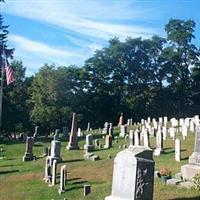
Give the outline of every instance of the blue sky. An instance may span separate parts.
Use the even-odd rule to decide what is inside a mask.
[[[183,20],[192,19],[196,22],[196,30],[195,34],[196,38],[194,41],[199,48],[200,44],[200,0],[142,0],[138,1],[132,0],[45,0],[8,0],[0,6],[4,17],[4,23],[10,25],[9,30],[9,47],[15,48],[14,55],[16,59],[21,59],[27,69],[27,76],[31,75],[37,72],[44,63],[54,63],[58,66],[62,65],[66,66],[75,64],[81,67],[86,59],[93,55],[94,51],[102,48],[106,46],[110,38],[116,36],[123,41],[127,36],[132,37],[138,37],[149,38],[155,34],[165,37],[164,25],[168,22],[170,18],[185,19]]]

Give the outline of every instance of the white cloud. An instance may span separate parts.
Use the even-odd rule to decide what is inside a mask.
[[[25,66],[29,66],[27,68],[27,75],[29,75],[33,74],[33,72],[38,70],[44,63],[54,63],[57,65],[65,65],[65,66],[76,63],[77,64],[83,64],[83,60],[86,59],[86,55],[80,54],[66,50],[62,49],[58,49],[54,47],[51,47],[47,45],[37,41],[33,41],[29,39],[16,35],[10,35],[9,39],[12,44],[18,48],[15,51],[15,58],[20,59],[24,58],[23,59]]]
[[[136,37],[139,36],[149,37],[150,35],[154,34],[156,30],[152,28],[148,27],[139,26],[133,25],[127,25],[124,23],[117,21],[117,19],[122,19],[137,20],[149,15],[147,11],[134,9],[133,10],[134,6],[130,7],[130,2],[123,2],[87,1],[32,1],[18,1],[14,2],[9,0],[4,11],[10,14],[32,19],[40,21],[47,23],[52,24],[65,30],[72,31],[77,33],[86,35],[91,37],[95,37],[107,40],[114,36],[124,39],[128,36]]]

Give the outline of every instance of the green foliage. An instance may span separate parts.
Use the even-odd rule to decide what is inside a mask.
[[[194,188],[199,191],[200,191],[200,173],[199,173],[195,175],[193,179]]]
[[[19,130],[19,124],[22,124],[23,130],[31,130],[33,126],[38,125],[43,129],[42,133],[47,133],[63,126],[70,126],[72,113],[77,111],[79,121],[78,123],[81,128],[86,128],[87,122],[91,122],[92,128],[102,126],[105,121],[116,123],[121,112],[124,112],[126,118],[132,117],[135,122],[142,118],[164,116],[173,117],[184,117],[199,114],[200,106],[200,94],[199,90],[200,86],[200,51],[193,43],[195,26],[195,22],[191,20],[185,20],[171,19],[165,27],[167,38],[163,38],[155,35],[151,38],[147,39],[137,38],[128,38],[122,42],[117,38],[110,39],[107,47],[97,51],[87,60],[82,68],[71,66],[66,67],[62,66],[56,68],[54,65],[47,64],[40,68],[39,72],[29,78],[25,78],[25,69],[21,61],[13,61],[12,64],[15,72],[16,80],[12,87],[5,88],[4,113],[4,130],[8,132]],[[3,26],[5,30],[1,40],[5,42],[7,39],[7,26]]]

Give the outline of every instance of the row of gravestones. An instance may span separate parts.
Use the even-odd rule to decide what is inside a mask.
[[[149,191],[152,195],[152,188],[141,189],[141,186],[148,185],[153,185],[153,178],[154,170],[154,163],[152,160],[152,150],[147,147],[135,146],[131,146],[122,152],[116,158],[115,160],[117,164],[118,157],[124,161],[119,165],[114,167],[114,171],[113,180],[114,185],[112,189],[112,195],[105,199],[117,199],[119,192],[119,198],[124,197],[128,200],[130,196],[133,198],[131,195],[135,195],[134,199],[151,199],[151,195],[146,197],[143,191]],[[199,146],[200,148],[199,140],[200,136],[197,127],[195,145],[195,150],[192,156],[189,161],[189,166],[182,166],[182,172],[186,178],[186,176],[191,170],[191,167],[199,170]],[[72,123],[72,129],[70,137],[70,140],[68,144],[67,149],[78,149],[76,133],[76,116],[74,113]],[[125,169],[121,172],[125,171],[134,172],[133,179],[129,178],[126,173],[119,176],[115,177],[115,174],[120,174],[120,168]],[[125,185],[129,185],[129,186],[121,188],[121,190],[118,190],[119,185],[118,183],[116,187],[116,182],[123,181],[123,183],[121,186]],[[130,182],[135,185],[134,190],[128,191],[130,187]],[[140,161],[144,161],[142,160],[146,159],[147,163],[140,165]],[[51,158],[49,163],[53,163],[57,159]],[[129,164],[127,168],[127,163],[129,163],[129,159],[132,160],[130,166]],[[56,140],[51,142],[56,146]],[[148,175],[149,179],[145,181],[145,177]],[[124,181],[129,181],[125,184],[124,185]],[[157,141],[160,141],[159,136],[158,137]],[[51,153],[51,156],[54,154],[55,153]],[[29,140],[33,142],[35,140]],[[29,150],[27,148],[27,153]],[[146,166],[144,168],[141,166]],[[124,155],[127,154],[127,156]]]

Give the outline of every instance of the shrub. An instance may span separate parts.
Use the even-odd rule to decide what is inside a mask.
[[[200,173],[198,173],[194,176],[193,181],[194,187],[196,190],[200,190]]]

